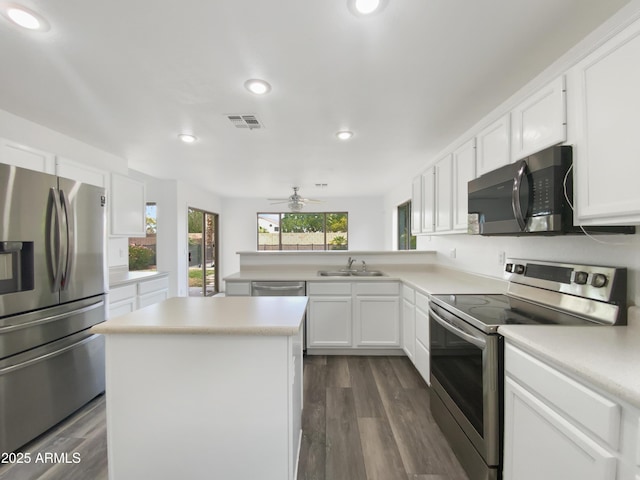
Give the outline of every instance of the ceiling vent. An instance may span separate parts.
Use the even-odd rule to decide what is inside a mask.
[[[246,114],[248,115],[235,114],[227,115],[227,117],[236,128],[251,129],[249,130],[256,129],[265,128],[258,118],[254,115]]]

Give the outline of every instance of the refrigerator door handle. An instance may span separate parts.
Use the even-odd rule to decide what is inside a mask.
[[[0,326],[0,334],[5,334],[7,333],[34,327],[40,325],[53,322],[76,315],[78,315],[95,310],[104,306],[104,301],[102,300],[93,304],[71,311],[67,311],[50,315],[33,318],[26,322],[11,324],[4,326]]]
[[[64,211],[66,234],[66,257],[64,273],[63,273],[61,281],[62,281],[61,285],[62,291],[67,289],[71,279],[71,274],[73,267],[73,262],[75,255],[75,240],[74,235],[75,225],[72,225],[73,217],[70,204],[68,197],[63,190],[60,190],[60,202],[62,206],[62,210]]]
[[[61,237],[62,233],[61,226],[62,214],[60,202],[56,189],[52,187],[50,190],[50,197],[54,208],[53,209],[55,215],[54,222],[50,224],[48,241],[51,266],[53,275],[53,289],[56,290],[59,288],[62,276],[62,252]],[[55,228],[53,228],[53,223],[55,223]]]

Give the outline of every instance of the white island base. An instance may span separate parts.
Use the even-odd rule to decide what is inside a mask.
[[[302,344],[300,324],[306,305],[306,297],[285,298],[284,302],[263,297],[236,299],[224,298],[173,299],[107,322],[95,330],[106,334],[106,381],[109,478],[113,480],[168,479],[282,480],[295,478],[301,433],[302,386]],[[291,319],[282,319],[283,323],[271,330],[264,324],[259,325],[260,334],[254,334],[248,326],[242,334],[223,328],[208,333],[189,331],[170,333],[170,328],[161,333],[152,328],[147,334],[132,328],[143,323],[141,314],[162,316],[162,308],[177,308],[179,302],[193,315],[193,306],[198,302],[222,302],[222,308],[229,309],[229,301],[236,302],[240,310],[263,312],[265,308],[274,308],[275,318],[290,315],[298,325],[288,333],[283,324],[291,324]],[[202,307],[212,316],[212,305],[204,303]],[[243,324],[242,314],[239,310],[235,326]],[[117,321],[130,332],[119,332]],[[248,308],[242,302],[255,302]]]

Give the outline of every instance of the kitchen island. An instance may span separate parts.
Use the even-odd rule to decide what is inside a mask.
[[[106,335],[106,385],[109,479],[123,480],[147,478],[240,479],[254,478],[279,480],[295,478],[301,431],[302,385],[302,348],[301,325],[307,302],[306,297],[244,297],[174,298],[108,321],[93,328],[93,332]]]

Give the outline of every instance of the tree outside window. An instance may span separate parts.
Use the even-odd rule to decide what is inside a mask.
[[[258,250],[346,250],[348,246],[348,213],[340,212],[330,213],[258,213],[257,217],[258,221],[257,229],[258,233]]]
[[[129,237],[129,271],[157,271],[156,253],[157,249],[157,208],[155,203],[146,203],[146,237]]]

